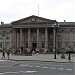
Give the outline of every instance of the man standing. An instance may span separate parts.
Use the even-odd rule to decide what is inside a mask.
[[[10,52],[8,49],[7,53],[7,57],[9,60],[9,56]]]
[[[69,57],[68,55],[68,59],[71,63],[71,57],[72,49],[70,45],[68,48]]]
[[[2,59],[5,59],[5,51],[3,49],[2,54]]]

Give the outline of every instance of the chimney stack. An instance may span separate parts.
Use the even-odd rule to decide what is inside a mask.
[[[66,20],[63,21],[66,22]]]

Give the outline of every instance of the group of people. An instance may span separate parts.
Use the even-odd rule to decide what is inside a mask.
[[[7,52],[7,57],[9,60],[10,50],[6,51],[6,53],[3,49],[2,54],[2,59],[5,59],[5,55]]]

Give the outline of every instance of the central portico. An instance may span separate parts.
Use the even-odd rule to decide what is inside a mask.
[[[17,21],[12,22],[13,30],[13,42],[12,40],[13,44],[13,48],[16,49],[21,49],[19,48],[23,47],[23,52],[25,50],[30,51],[34,48],[37,52],[37,50],[40,51],[42,49],[48,50],[49,52],[53,51],[53,49],[55,46],[55,38],[54,34],[55,36],[55,31],[52,26],[56,23],[56,20],[51,20],[36,16],[32,15],[32,16],[27,17],[19,20]]]

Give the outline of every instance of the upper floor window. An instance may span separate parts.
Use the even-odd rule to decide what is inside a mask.
[[[27,40],[28,36],[28,33],[25,33],[25,37]]]
[[[9,40],[10,38],[10,33],[6,33],[6,39]]]
[[[0,33],[0,39],[2,39],[2,33]]]
[[[2,43],[0,43],[0,48],[2,48]]]
[[[41,38],[44,39],[45,38],[45,34],[43,33],[41,33]]]

